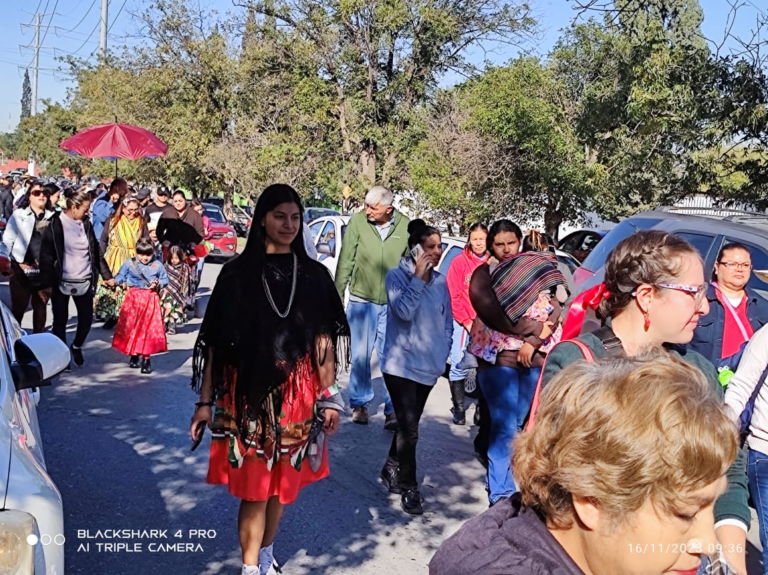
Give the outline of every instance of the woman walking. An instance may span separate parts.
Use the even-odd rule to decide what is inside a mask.
[[[638,232],[619,243],[606,260],[604,282],[578,297],[572,305],[565,331],[579,333],[579,326],[571,325],[571,312],[584,302],[598,302],[597,313],[605,324],[594,332],[578,336],[577,340],[587,348],[595,358],[618,355],[637,356],[650,349],[665,346],[673,354],[703,371],[718,395],[722,398],[723,392],[713,365],[700,354],[682,347],[691,341],[700,318],[708,314],[707,288],[701,256],[695,248],[674,234],[653,230]],[[750,522],[750,511],[747,504],[747,479],[743,454],[740,450],[736,461],[728,471],[728,489],[717,501],[714,508],[717,538],[730,564],[739,573],[747,573],[745,554],[747,526]],[[585,357],[578,344],[567,341],[560,344],[548,354],[542,377],[545,393],[548,382],[564,367]]]
[[[421,515],[423,499],[418,489],[416,469],[416,452],[419,422],[429,395],[438,378],[443,374],[450,351],[453,332],[450,295],[445,278],[433,269],[439,262],[442,252],[441,236],[438,230],[417,219],[408,224],[408,246],[413,255],[402,259],[398,267],[388,271],[385,281],[387,293],[387,325],[382,366],[383,377],[393,403],[398,424],[381,476],[383,483],[391,493],[401,494],[401,506],[407,514]]]
[[[514,253],[522,235],[517,225],[503,219],[491,227],[489,245],[493,258],[488,264],[478,267],[471,280],[470,298],[479,315],[472,327],[468,351],[479,359],[478,382],[489,409],[490,421],[486,485],[491,506],[516,492],[511,466],[512,441],[522,427],[532,402],[546,352],[557,342],[563,328],[552,329],[559,323],[563,303],[566,299],[565,280],[557,268],[553,253],[539,251],[543,244],[526,236],[521,253]]]
[[[209,217],[205,215],[203,206],[201,201],[195,198],[192,202],[193,209],[201,216],[203,223],[203,230],[202,243],[206,242],[213,237],[213,232],[211,228],[211,221]],[[196,256],[198,259],[195,272],[195,287],[199,285],[201,281],[205,257]]]
[[[22,200],[20,206],[13,214],[3,234],[3,242],[11,255],[11,274],[9,281],[12,313],[20,326],[27,307],[31,304],[33,312],[33,333],[42,333],[45,329],[47,314],[47,304],[50,298],[51,290],[45,287],[40,271],[40,254],[43,233],[55,213],[47,208],[49,196],[42,181],[36,180],[31,183],[26,195]]]
[[[92,197],[88,192],[71,189],[65,193],[66,209],[52,219],[50,224],[43,233],[40,257],[40,266],[45,285],[52,289],[51,298],[53,317],[53,333],[66,343],[66,328],[69,315],[69,302],[71,296],[77,309],[77,329],[71,348],[74,363],[78,366],[84,365],[82,348],[92,326],[94,292],[100,275],[105,285],[113,288],[115,284],[112,274],[103,256],[88,215]]]
[[[477,267],[487,262],[488,258],[487,243],[488,229],[483,223],[476,223],[469,227],[468,242],[461,254],[453,260],[446,275],[446,279],[451,298],[451,307],[454,320],[454,327],[450,359],[451,365],[449,380],[452,402],[453,423],[457,425],[465,425],[465,383],[470,371],[459,367],[466,351],[468,335],[477,314],[472,306],[469,296],[469,286],[472,275]]]
[[[724,245],[719,252],[714,268],[711,281],[707,289],[707,299],[709,303],[709,313],[701,319],[688,348],[701,354],[721,370],[722,383],[727,384],[730,378],[737,369],[744,347],[755,332],[768,322],[768,306],[765,299],[747,289],[752,269],[751,254],[745,245],[733,242]]]
[[[200,397],[191,425],[192,439],[199,439],[204,422],[213,430],[208,478],[210,484],[228,484],[230,493],[241,500],[238,521],[244,575],[274,574],[273,544],[284,506],[293,503],[302,488],[329,475],[325,437],[336,432],[343,403],[335,379],[338,368],[349,363],[349,328],[340,298],[326,267],[307,258],[301,233],[303,210],[298,194],[290,186],[279,184],[266,187],[256,205],[252,228],[245,249],[237,259],[225,265],[214,288],[195,348],[193,387]]]
[[[141,215],[141,209],[137,199],[128,199],[118,205],[115,212],[104,227],[100,241],[100,246],[111,273],[116,276],[124,262],[136,256],[136,243],[141,239],[148,238],[148,232],[145,221]],[[102,285],[97,290],[95,301],[96,315],[104,320],[104,329],[111,329],[116,325],[122,303],[125,296],[124,290],[119,286],[114,289]]]

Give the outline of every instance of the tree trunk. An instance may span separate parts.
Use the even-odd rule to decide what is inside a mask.
[[[544,215],[544,226],[545,232],[551,236],[556,242],[559,240],[559,228],[563,221],[563,217],[558,208],[558,202],[548,203]]]
[[[223,205],[223,211],[225,216],[228,220],[232,220],[234,215],[233,207],[234,201],[234,195],[235,191],[233,182],[227,182],[224,192]]]
[[[372,187],[376,181],[376,153],[375,144],[369,140],[364,141],[363,149],[360,154],[360,170],[363,180],[364,185],[367,187]]]

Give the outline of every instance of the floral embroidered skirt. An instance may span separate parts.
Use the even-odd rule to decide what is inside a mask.
[[[319,380],[316,373],[303,371],[306,375],[297,380],[298,385],[284,384],[283,405],[279,423],[281,444],[277,455],[274,435],[268,435],[263,445],[256,436],[253,441],[243,442],[238,434],[233,401],[228,395],[216,403],[207,482],[211,484],[226,484],[234,497],[250,501],[265,501],[276,495],[282,504],[289,504],[295,501],[301,489],[329,475],[327,448],[324,441],[314,442],[309,439],[316,417],[315,404],[318,398]],[[292,387],[296,389],[295,395],[290,391]]]
[[[96,317],[106,320],[111,319],[116,319],[119,317],[122,305],[125,298],[125,290],[119,286],[114,289],[109,289],[100,279],[95,293],[94,304],[94,309]]]
[[[165,322],[172,322],[179,326],[187,322],[187,316],[186,307],[184,303],[187,294],[182,295],[173,293],[168,289],[164,289],[161,295],[161,305],[163,318]]]
[[[136,355],[147,356],[167,351],[167,342],[165,334],[165,328],[161,312],[158,293],[147,289],[129,288],[122,306],[113,341],[113,347],[124,354],[132,356]]]

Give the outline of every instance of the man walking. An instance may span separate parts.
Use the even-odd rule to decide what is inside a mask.
[[[374,396],[371,374],[371,357],[375,345],[380,363],[382,360],[386,325],[387,303],[385,276],[389,270],[399,265],[400,259],[407,253],[408,227],[409,219],[393,207],[393,193],[383,186],[376,186],[369,191],[365,199],[365,210],[350,219],[343,242],[335,280],[337,289],[343,299],[349,283],[350,299],[347,309],[352,341],[352,366],[350,376],[349,392],[350,402],[353,409],[353,423],[368,424],[368,404]],[[385,429],[396,430],[397,424],[391,399],[385,388]]]

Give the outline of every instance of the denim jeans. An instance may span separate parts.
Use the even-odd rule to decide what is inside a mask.
[[[478,381],[488,405],[491,421],[488,452],[489,464],[486,481],[489,492],[489,499],[492,504],[496,503],[499,499],[511,496],[516,490],[511,468],[512,442],[528,413],[540,373],[542,368],[515,368],[499,366],[479,370]]]
[[[371,361],[373,350],[375,345],[379,361],[382,362],[387,316],[387,307],[369,302],[363,302],[349,301],[347,308],[347,316],[351,332],[352,358],[349,387],[349,398],[352,408],[366,406],[374,397],[373,386],[371,376]],[[386,388],[384,388],[385,414],[388,415],[394,411],[391,400]]]
[[[767,455],[749,448],[748,453],[748,470],[749,490],[756,509],[759,525],[759,533],[763,551],[763,566],[768,565],[768,455]]]
[[[466,351],[468,335],[464,327],[454,320],[454,329],[450,356],[451,366],[449,376],[449,381],[459,381],[467,378],[467,370],[461,370],[456,367],[462,360]]]

